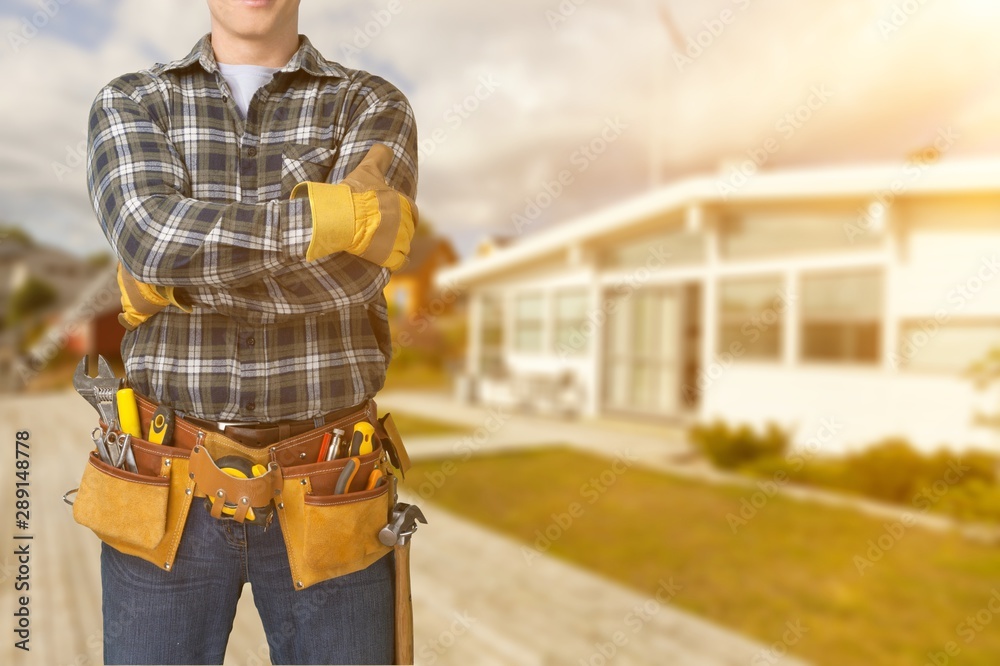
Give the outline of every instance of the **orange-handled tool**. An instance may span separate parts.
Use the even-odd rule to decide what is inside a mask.
[[[334,494],[343,494],[349,491],[350,485],[357,473],[360,467],[360,460],[356,457],[350,457],[341,473],[335,485]]]

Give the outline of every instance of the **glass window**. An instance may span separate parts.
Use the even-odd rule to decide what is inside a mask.
[[[589,339],[584,330],[587,308],[587,292],[581,289],[557,293],[555,299],[555,337],[556,351],[561,354],[576,355],[585,353],[589,345]]]
[[[515,347],[518,351],[527,352],[542,352],[543,321],[544,307],[542,294],[533,293],[517,295],[515,309]]]
[[[629,297],[617,295],[610,298],[616,305],[609,313],[610,318],[607,330],[605,400],[608,408],[662,415],[677,413],[679,406],[679,388],[681,368],[681,337],[683,308],[681,290],[648,288],[636,292]]]
[[[803,360],[866,362],[877,362],[881,354],[883,279],[879,271],[807,276],[803,278],[801,307],[802,325],[802,356]]]
[[[615,243],[609,248],[604,257],[605,266],[621,268],[636,268],[648,265],[655,269],[663,266],[684,265],[704,262],[706,255],[705,234],[688,232],[678,225],[674,228],[666,231],[661,230],[632,240],[625,240]]]
[[[504,317],[503,300],[499,295],[485,294],[482,299],[481,322],[481,332],[480,367],[482,372],[489,375],[496,375],[502,372],[503,367]]]
[[[902,326],[898,361],[900,366],[911,370],[960,373],[967,371],[976,363],[985,359],[991,351],[1000,349],[1000,320],[949,322],[941,325],[932,318],[921,321],[907,321]]]
[[[783,335],[784,316],[787,306],[783,289],[784,280],[780,277],[723,280],[719,286],[719,353],[729,353],[747,358],[780,359]]]
[[[881,242],[883,234],[867,215],[867,209],[861,208],[855,211],[821,213],[801,211],[750,212],[744,215],[728,217],[721,221],[720,250],[723,257],[733,259],[752,258],[785,254],[837,251],[856,249],[868,249]]]

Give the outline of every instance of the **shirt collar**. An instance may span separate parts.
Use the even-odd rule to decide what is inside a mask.
[[[306,36],[299,35],[299,48],[286,65],[277,71],[282,72],[293,72],[301,69],[314,76],[348,78],[347,72],[338,64],[327,60],[319,53]],[[207,73],[215,73],[218,67],[214,52],[211,45],[211,34],[205,34],[187,55],[164,66],[163,71],[186,69],[198,62]]]

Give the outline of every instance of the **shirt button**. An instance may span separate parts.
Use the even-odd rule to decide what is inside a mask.
[[[255,345],[255,338],[251,336],[247,338],[247,345],[251,347]]]
[[[257,154],[257,148],[253,146],[252,146],[247,149],[247,155],[250,157],[255,157]]]
[[[253,412],[255,409],[255,403],[251,402],[250,402],[245,407],[248,412]]]

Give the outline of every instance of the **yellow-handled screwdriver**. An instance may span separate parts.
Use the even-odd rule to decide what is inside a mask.
[[[373,448],[372,437],[374,434],[374,427],[368,422],[363,421],[355,424],[350,451],[350,456],[355,456],[364,455],[372,452]]]
[[[148,436],[147,440],[154,444],[171,445],[172,441],[174,426],[174,412],[171,408],[164,406],[158,406],[151,419]]]
[[[124,388],[117,391],[116,398],[119,426],[123,434],[129,434],[137,438],[141,438],[141,427],[139,417],[138,408],[133,389],[129,388]]]

